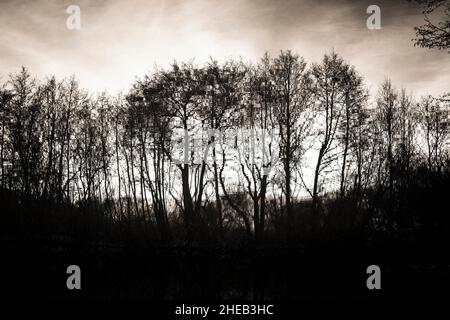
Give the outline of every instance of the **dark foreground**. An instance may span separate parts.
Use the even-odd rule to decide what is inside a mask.
[[[393,248],[377,249],[361,248],[346,253],[329,250],[311,250],[264,247],[226,252],[217,248],[181,248],[137,249],[131,250],[122,248],[92,247],[65,248],[51,243],[30,245],[26,243],[11,245],[3,242],[2,247],[5,258],[1,263],[2,293],[8,298],[48,300],[171,300],[187,301],[266,300],[342,300],[388,302],[412,300],[449,299],[448,288],[450,284],[450,262],[435,252],[410,252]],[[68,290],[66,286],[66,267],[73,264],[79,265],[82,273],[82,290]],[[366,286],[366,267],[373,264],[380,266],[382,290],[368,290]]]

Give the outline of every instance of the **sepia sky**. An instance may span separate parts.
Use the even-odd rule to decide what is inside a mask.
[[[0,76],[4,81],[10,72],[16,71],[23,65],[28,67],[32,73],[40,77],[52,74],[63,77],[75,74],[85,88],[94,91],[106,90],[112,93],[128,90],[134,79],[152,71],[156,65],[164,67],[174,60],[185,61],[194,58],[196,63],[200,64],[212,57],[220,61],[233,57],[256,62],[266,50],[275,55],[280,49],[292,49],[305,58],[307,62],[319,62],[323,54],[334,49],[356,68],[365,78],[372,93],[386,76],[391,78],[395,85],[413,91],[416,97],[425,94],[440,94],[450,90],[450,54],[443,51],[425,49],[413,46],[414,27],[424,22],[419,9],[414,2],[378,0],[345,1],[341,0],[221,0],[99,0],[91,1],[37,0],[33,1],[11,0],[0,0]],[[366,7],[376,3],[381,9],[382,30],[367,30],[366,25]],[[81,7],[81,30],[67,30],[65,9],[72,3]]]

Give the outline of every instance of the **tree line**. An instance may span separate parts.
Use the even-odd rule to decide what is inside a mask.
[[[231,234],[262,242],[272,239],[289,242],[347,233],[368,239],[377,231],[395,237],[430,226],[429,233],[449,226],[448,218],[438,213],[430,216],[424,213],[449,185],[450,96],[446,95],[416,98],[405,89],[396,88],[388,78],[381,83],[375,96],[371,96],[363,78],[354,67],[335,52],[325,54],[319,63],[308,63],[293,51],[281,51],[276,57],[266,54],[256,63],[231,60],[220,63],[212,59],[200,67],[192,62],[174,63],[168,68],[160,68],[136,81],[125,95],[92,94],[83,89],[74,77],[59,80],[52,76],[39,82],[24,68],[10,75],[0,87],[1,173],[2,219],[17,227],[37,220],[55,233],[69,232],[67,225],[81,223],[84,229],[93,228],[97,237],[132,229],[160,241],[225,239]],[[197,158],[195,146],[201,145],[201,157]]]

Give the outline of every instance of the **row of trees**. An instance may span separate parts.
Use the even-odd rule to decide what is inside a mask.
[[[220,64],[213,60],[201,67],[188,63],[174,63],[169,69],[160,69],[136,82],[127,95],[114,97],[103,94],[94,97],[82,89],[74,78],[59,81],[53,77],[40,82],[31,77],[26,69],[11,75],[0,89],[1,163],[1,189],[17,192],[25,200],[42,199],[56,207],[67,204],[87,209],[93,203],[100,204],[105,217],[114,224],[136,219],[148,225],[163,239],[173,238],[173,225],[181,225],[185,238],[192,239],[208,231],[221,236],[226,230],[243,229],[247,235],[262,240],[267,232],[277,232],[290,238],[298,232],[295,221],[307,210],[311,235],[320,232],[329,214],[323,210],[326,198],[341,199],[352,197],[357,207],[363,207],[373,213],[366,224],[377,225],[380,221],[376,201],[387,199],[382,215],[384,224],[393,226],[393,217],[399,205],[396,200],[399,192],[414,183],[412,173],[423,167],[428,174],[443,175],[449,168],[450,103],[448,97],[426,97],[416,100],[404,90],[396,89],[388,79],[382,83],[376,96],[371,98],[360,74],[336,53],[325,54],[320,63],[308,65],[301,57],[290,51],[283,51],[275,58],[266,55],[255,65],[232,60]]]

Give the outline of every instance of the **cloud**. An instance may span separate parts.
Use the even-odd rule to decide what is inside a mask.
[[[441,93],[450,81],[450,56],[445,53],[414,47],[411,39],[414,35],[413,27],[423,22],[420,12],[413,2],[378,0],[382,16],[382,30],[370,31],[364,26],[367,18],[366,9],[372,1],[328,0],[323,1],[303,0],[247,0],[239,1],[197,0],[183,1],[179,0],[123,1],[118,0],[76,1],[82,11],[82,29],[77,31],[66,30],[65,23],[68,16],[64,10],[75,1],[24,1],[2,0],[0,6],[0,74],[16,71],[22,65],[28,66],[32,72],[40,76],[52,74],[62,77],[75,74],[84,86],[92,90],[108,90],[114,92],[128,89],[135,78],[151,71],[155,64],[165,66],[175,59],[181,61],[193,58],[199,64],[213,56],[220,61],[234,56],[255,61],[267,50],[275,54],[282,49],[293,49],[310,62],[317,62],[325,52],[334,49],[357,68],[371,87],[375,87],[385,76],[390,76],[394,82],[418,93]]]

